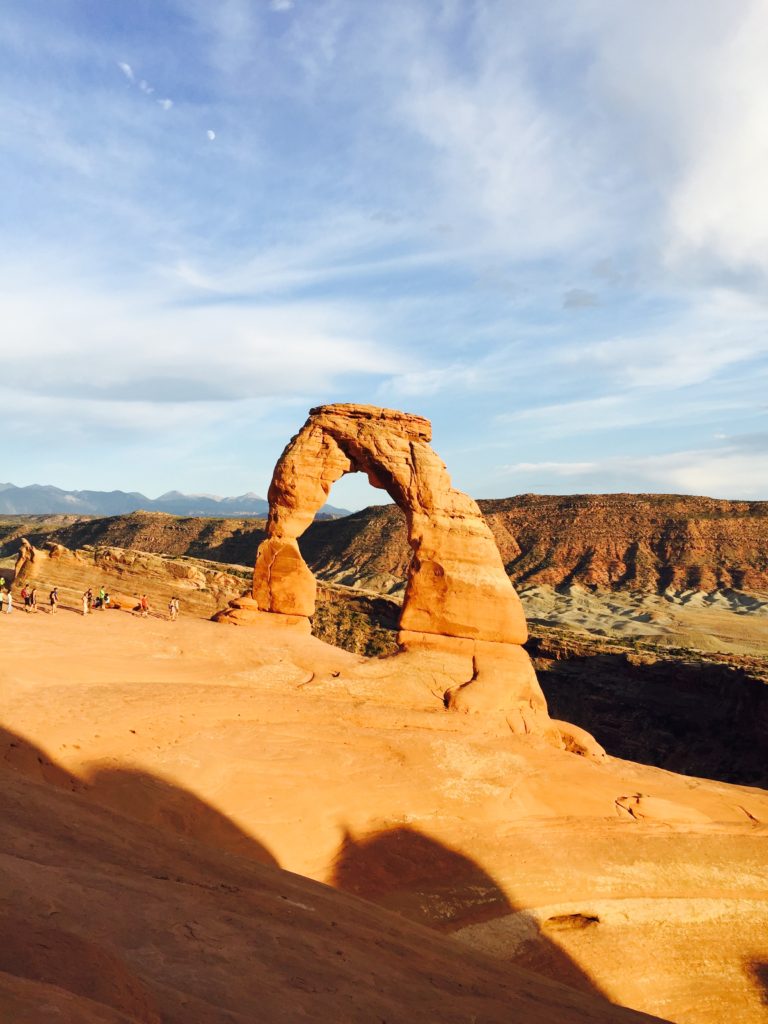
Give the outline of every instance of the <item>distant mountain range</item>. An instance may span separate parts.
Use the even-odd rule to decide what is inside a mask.
[[[265,517],[268,512],[268,501],[252,492],[235,497],[222,497],[204,494],[186,495],[178,491],[170,491],[153,500],[138,492],[108,491],[69,491],[48,485],[30,485],[22,488],[9,483],[0,483],[0,514],[66,514],[104,516],[120,515],[139,510],[171,513],[175,515],[220,518],[243,517]],[[349,515],[348,510],[325,505],[317,518],[334,518]]]

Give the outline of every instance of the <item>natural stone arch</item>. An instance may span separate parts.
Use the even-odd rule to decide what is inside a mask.
[[[277,463],[268,494],[270,508],[266,539],[258,549],[252,594],[261,609],[284,614],[311,616],[315,609],[316,582],[298,549],[297,538],[304,532],[327,499],[332,485],[345,473],[363,471],[373,486],[385,490],[405,514],[409,543],[413,552],[400,623],[400,630],[521,645],[528,638],[523,608],[506,574],[496,543],[475,501],[452,486],[445,466],[431,447],[431,423],[422,417],[370,406],[348,404],[324,406],[311,410],[309,419],[289,443]]]
[[[312,409],[306,423],[288,444],[276,465],[268,494],[270,507],[266,538],[257,551],[251,596],[236,600],[216,619],[234,624],[270,620],[309,631],[309,619],[315,611],[316,582],[296,543],[326,501],[332,485],[346,473],[364,471],[373,487],[385,489],[405,514],[412,555],[398,634],[400,654],[358,666],[339,681],[342,685],[385,686],[390,696],[403,683],[408,695],[434,709],[436,701],[452,710],[496,716],[515,733],[543,737],[558,745],[598,759],[605,753],[584,730],[551,720],[532,664],[522,645],[528,637],[523,607],[507,576],[496,543],[475,501],[452,487],[446,468],[430,446],[431,424],[422,417],[367,405],[335,404]]]

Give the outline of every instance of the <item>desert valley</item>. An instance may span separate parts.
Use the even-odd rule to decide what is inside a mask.
[[[650,495],[532,496],[476,504],[452,487],[422,418],[366,406],[316,408],[275,467],[268,520],[187,519],[153,511],[103,519],[80,516],[7,516],[0,521],[0,574],[13,581],[14,612],[0,619],[3,923],[0,1012],[3,1021],[132,1024],[319,1020],[501,1022],[665,1020],[695,1024],[768,1020],[768,504]],[[339,519],[311,522],[340,475],[359,470],[396,502]],[[109,590],[110,608],[82,615],[82,591]],[[18,597],[23,586],[37,588],[39,613],[26,614]],[[45,603],[54,585],[62,601],[54,616]],[[142,592],[150,598],[147,618],[133,611]],[[174,595],[182,605],[177,622],[165,610]]]

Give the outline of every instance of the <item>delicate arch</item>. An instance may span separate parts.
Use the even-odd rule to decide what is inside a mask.
[[[405,513],[409,543],[413,551],[400,622],[400,630],[522,645],[528,636],[522,606],[506,574],[496,543],[474,500],[453,488],[445,466],[431,447],[431,424],[421,417],[383,408],[351,404],[334,404],[315,408],[298,434],[292,438],[277,463],[268,494],[270,506],[267,537],[257,552],[252,594],[261,610],[293,615],[312,616],[315,606],[316,582],[299,551],[297,540],[324,504],[332,486],[345,472],[364,472],[373,486],[384,489]]]

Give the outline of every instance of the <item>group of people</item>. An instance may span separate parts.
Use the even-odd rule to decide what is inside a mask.
[[[106,591],[103,585],[99,589],[98,597],[94,597],[93,589],[89,587],[82,595],[82,605],[83,615],[87,615],[94,609],[104,610],[109,607],[110,601],[110,595]]]
[[[180,607],[179,597],[173,596],[169,599],[168,606],[168,616],[171,621],[176,621]],[[133,610],[139,612],[141,617],[148,617],[150,610],[148,599],[146,594],[142,594],[139,600],[139,605]]]
[[[0,614],[4,613],[9,614],[13,611],[14,606],[12,590],[6,584],[5,578],[0,576]],[[28,587],[24,585],[21,590],[19,595],[22,601],[24,609],[28,613],[32,612],[36,613],[38,609],[37,589],[34,587]],[[55,600],[58,601],[58,596],[56,592]],[[54,600],[52,595],[51,600],[52,605]]]
[[[90,614],[94,609],[104,610],[110,607],[110,596],[103,585],[99,588],[98,597],[94,595],[93,588],[89,587],[82,595],[82,616]],[[37,589],[24,584],[19,593],[26,613],[36,613],[38,609]],[[0,613],[10,614],[14,608],[12,591],[4,577],[0,575]],[[174,595],[168,601],[168,616],[171,621],[177,620],[180,608],[179,598]],[[141,617],[148,617],[150,610],[147,594],[142,594],[134,611],[139,613]],[[58,587],[54,586],[48,596],[50,614],[56,614],[59,603]]]

